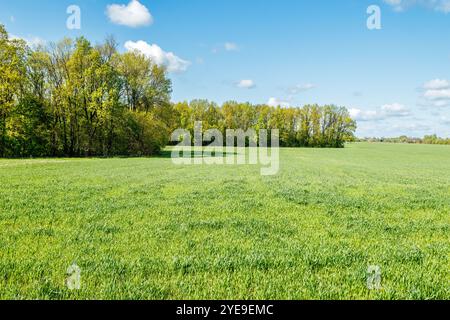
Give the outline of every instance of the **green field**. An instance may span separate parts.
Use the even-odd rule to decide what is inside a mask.
[[[0,160],[0,299],[399,299],[450,299],[450,146],[370,144],[350,144],[344,149],[281,149],[281,172],[276,176],[262,177],[257,166],[174,166],[167,155],[153,158]],[[66,270],[74,262],[81,268],[82,285],[79,291],[70,291],[65,287]],[[382,271],[382,290],[368,290],[366,280],[369,265],[378,265]]]

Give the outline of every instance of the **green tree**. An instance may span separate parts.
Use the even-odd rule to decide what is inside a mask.
[[[7,153],[7,120],[19,98],[23,91],[23,86],[25,82],[26,72],[26,45],[24,41],[20,40],[11,40],[8,35],[3,25],[0,25],[0,155],[4,157]]]

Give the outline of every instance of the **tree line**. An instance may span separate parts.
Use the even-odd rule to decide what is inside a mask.
[[[280,147],[326,147],[339,148],[344,147],[345,142],[353,141],[356,124],[351,118],[346,108],[331,105],[327,106],[307,105],[301,108],[287,108],[264,105],[255,105],[248,103],[241,103],[229,101],[220,106],[207,100],[194,100],[189,103],[185,102],[177,103],[173,105],[176,127],[190,130],[193,136],[195,121],[202,121],[202,130],[219,129],[225,137],[227,129],[241,129],[245,131],[252,129],[258,134],[263,129],[269,132],[273,129],[278,129],[280,137]]]
[[[382,143],[380,142],[389,143],[395,143],[416,144],[420,144],[443,145],[450,145],[450,138],[442,138],[435,135],[426,135],[422,138],[410,137],[404,135],[399,137],[387,138],[370,138],[358,139],[358,141],[363,142]]]
[[[157,65],[139,52],[120,53],[114,38],[107,38],[102,44],[94,45],[82,37],[75,40],[65,39],[57,43],[31,49],[23,40],[11,39],[4,27],[0,25],[0,157],[85,156],[150,155],[157,153],[169,143],[171,133],[178,128],[193,130],[195,121],[202,121],[204,130],[215,128],[224,132],[228,129],[280,129],[281,146],[298,147],[343,147],[345,142],[354,139],[356,124],[350,117],[347,109],[341,107],[312,105],[301,108],[284,108],[233,102],[226,102],[221,106],[205,100],[195,100],[189,103],[171,103],[172,84],[164,67]]]

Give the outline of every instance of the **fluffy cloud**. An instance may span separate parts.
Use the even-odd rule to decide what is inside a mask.
[[[249,80],[249,79],[247,80],[243,80],[239,81],[236,85],[238,88],[249,89],[251,89],[255,87],[255,84],[253,80]]]
[[[423,98],[426,102],[420,103],[425,106],[441,107],[445,107],[450,105],[450,81],[443,79],[435,79],[425,83],[423,86]]]
[[[412,6],[417,5],[423,6],[434,10],[446,13],[450,13],[450,0],[384,0],[384,2],[393,7],[397,11],[402,11]]]
[[[424,89],[431,90],[435,90],[446,89],[450,87],[450,84],[448,80],[442,79],[434,79],[424,84]]]
[[[271,106],[272,107],[279,107],[277,106],[285,107],[289,107],[290,105],[291,104],[287,101],[283,101],[278,99],[274,97],[271,97],[267,103],[267,105]]]
[[[106,13],[110,20],[112,22],[119,25],[123,25],[134,28],[144,26],[151,25],[153,22],[153,18],[151,14],[148,9],[137,0],[131,0],[128,5],[111,4],[107,6]]]
[[[238,45],[236,43],[230,42],[228,42],[224,44],[224,47],[226,51],[238,51],[239,49]]]
[[[46,45],[46,41],[43,39],[42,38],[33,36],[29,37],[22,37],[14,35],[10,35],[10,39],[17,39],[24,40],[27,44],[29,47],[34,48],[41,46],[45,46]]]
[[[443,100],[450,99],[450,89],[441,89],[437,90],[427,90],[424,95],[425,98],[433,100]]]
[[[299,94],[299,93],[308,91],[315,88],[316,87],[314,84],[308,83],[306,84],[300,84],[293,87],[289,89],[289,93],[292,94]]]
[[[351,108],[353,109],[349,109],[349,111],[351,118],[357,121],[375,121],[383,119],[379,112],[375,111],[366,111],[359,109],[355,108]]]
[[[385,116],[396,117],[403,117],[410,116],[411,114],[410,110],[408,110],[404,105],[397,103],[393,103],[395,104],[390,104],[384,105],[381,107],[381,111]]]
[[[411,111],[403,105],[398,103],[394,103],[392,104],[387,104],[376,110],[370,110],[368,111],[355,108],[349,109],[350,117],[357,121],[375,121],[384,120],[390,118],[407,117],[412,115]]]
[[[144,41],[139,41],[135,42],[131,41],[127,41],[125,44],[125,48],[129,51],[139,51],[158,65],[166,67],[168,72],[177,73],[185,72],[191,64],[191,62],[182,59],[177,56],[171,52],[166,52],[159,47],[159,46],[155,44],[151,44],[151,45]]]

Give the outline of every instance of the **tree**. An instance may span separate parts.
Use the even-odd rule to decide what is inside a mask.
[[[117,65],[119,73],[123,79],[124,88],[123,96],[126,104],[130,110],[134,111],[138,110],[148,112],[157,107],[168,102],[172,91],[171,86],[171,81],[166,76],[166,69],[157,65],[137,51],[125,53],[118,57]]]
[[[7,120],[15,104],[21,95],[26,74],[26,45],[24,41],[20,40],[10,40],[7,33],[3,25],[0,25],[0,155],[5,157],[7,150]]]
[[[49,154],[50,146],[50,123],[48,114],[43,101],[31,95],[27,95],[26,97],[21,98],[19,103],[15,106],[11,115],[8,121],[8,128],[10,140],[9,147],[12,156],[28,157],[29,156],[45,156]]]
[[[206,100],[194,100],[189,103],[185,102],[174,104],[173,109],[176,118],[174,127],[189,130],[193,133],[195,121],[203,121],[203,131],[214,128],[220,129],[225,136],[226,129],[243,130],[254,129],[257,134],[263,129],[269,130],[278,129],[280,133],[281,146],[290,147],[327,147],[340,148],[344,146],[345,142],[354,140],[354,132],[356,128],[356,122],[352,120],[347,109],[331,105],[321,107],[317,105],[294,108],[271,107],[266,105],[260,105],[254,106],[248,103],[240,103],[232,101],[225,102],[221,107]]]

